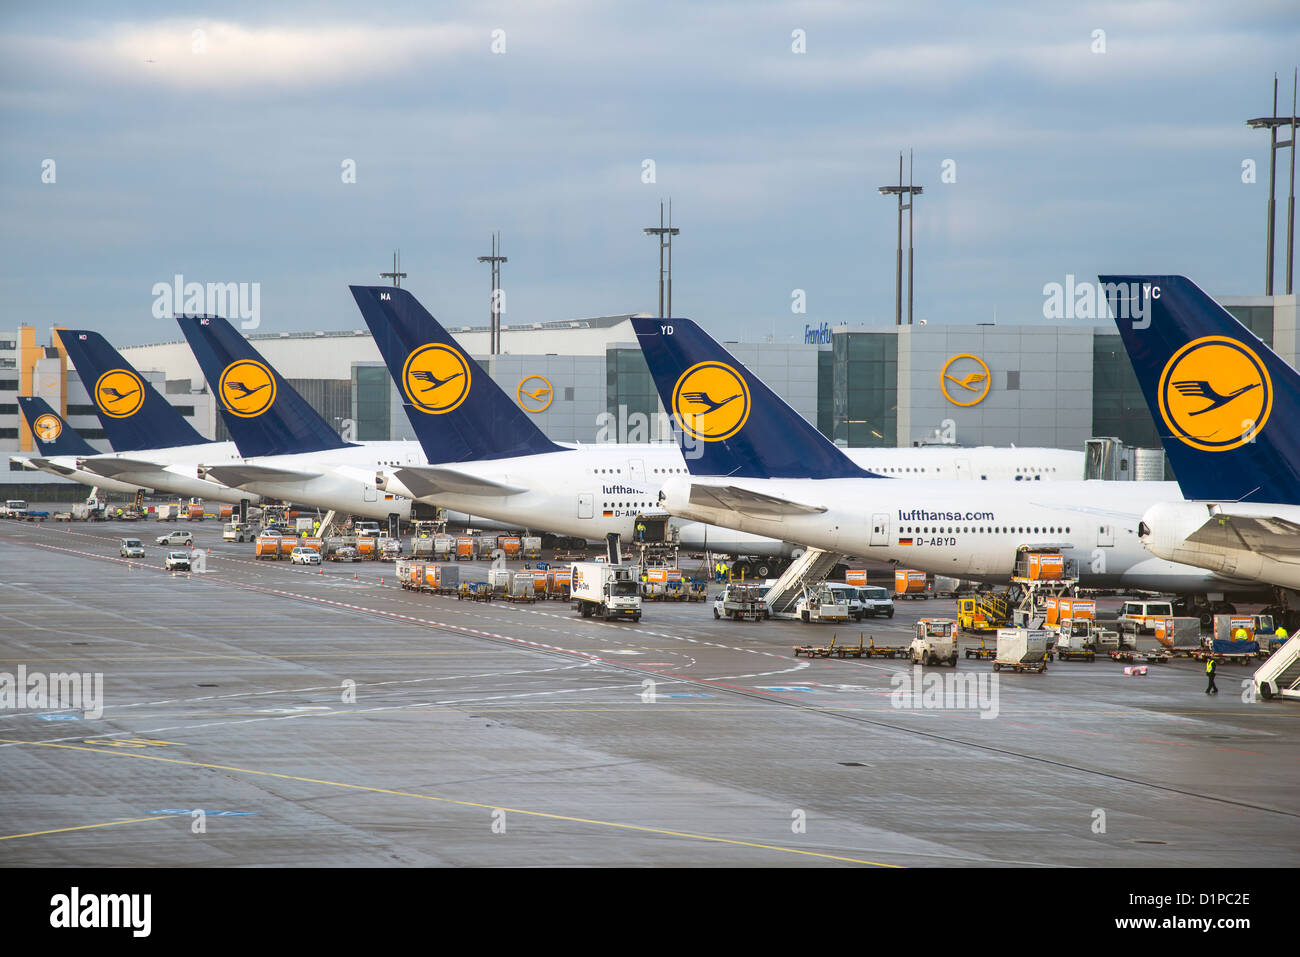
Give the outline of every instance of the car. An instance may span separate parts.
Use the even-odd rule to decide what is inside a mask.
[[[171,546],[182,545],[193,547],[194,541],[192,534],[183,530],[176,530],[156,538],[156,544],[160,546]]]
[[[320,554],[315,548],[299,546],[294,548],[291,554],[291,563],[308,565],[313,564],[319,565],[321,562]]]
[[[888,618],[893,618],[895,610],[894,601],[886,588],[878,586],[858,586],[858,592],[864,615],[869,615],[877,617],[883,614]]]
[[[134,538],[122,538],[119,551],[120,556],[129,558],[138,557],[144,557],[145,553],[143,545],[140,539]]]
[[[174,550],[167,553],[165,561],[165,566],[168,571],[191,570],[191,554],[187,551],[182,551]]]
[[[348,545],[344,545],[335,549],[331,555],[331,560],[338,561],[348,561],[350,562],[359,561],[359,552],[354,546]]]

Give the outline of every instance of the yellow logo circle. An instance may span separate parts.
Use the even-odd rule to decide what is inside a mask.
[[[33,431],[37,438],[44,442],[54,442],[61,434],[63,426],[59,418],[53,414],[47,413],[39,416],[33,424]]]
[[[232,363],[225,368],[219,377],[218,390],[223,404],[228,411],[240,417],[252,418],[260,415],[270,408],[275,401],[277,389],[275,377],[267,366],[255,360],[241,359]]]
[[[125,418],[131,416],[140,409],[144,400],[144,383],[134,372],[122,369],[115,369],[103,373],[96,382],[94,396],[97,407],[106,415],[116,418]]]
[[[973,354],[959,354],[950,358],[944,365],[940,374],[940,384],[942,392],[949,401],[956,405],[965,407],[977,405],[987,397],[991,384],[991,374],[988,367],[983,360]],[[961,360],[968,360],[952,374],[949,370]],[[956,395],[949,391],[949,383],[953,384],[956,390]],[[972,361],[979,369],[970,368]]]
[[[521,380],[517,388],[517,398],[522,408],[530,412],[536,414],[546,411],[553,401],[554,393],[552,385],[548,379],[539,375],[530,375]],[[531,383],[537,383],[531,388],[524,388]]]
[[[685,431],[701,441],[721,441],[733,435],[743,427],[750,411],[751,399],[744,377],[728,364],[717,361],[705,361],[688,368],[678,379],[672,392],[672,410],[678,422]]]
[[[403,369],[403,385],[405,393],[412,404],[426,413],[441,414],[452,411],[464,401],[470,390],[472,376],[469,361],[456,349],[446,344],[430,343],[415,350],[408,356]]]
[[[1157,397],[1162,419],[1173,435],[1185,444],[1204,451],[1225,451],[1237,448],[1251,441],[1268,420],[1273,402],[1271,379],[1259,355],[1233,337],[1209,336],[1197,339],[1178,350],[1165,365],[1160,378]]]

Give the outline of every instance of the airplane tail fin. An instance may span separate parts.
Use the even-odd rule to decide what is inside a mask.
[[[252,457],[331,450],[348,446],[330,426],[226,319],[215,316],[177,315],[177,320],[212,390],[232,438],[243,457]]]
[[[877,477],[854,464],[839,449],[690,319],[631,319],[665,408],[673,418],[689,471],[694,474],[764,478],[818,478]]]
[[[353,295],[403,399],[407,414],[430,463],[443,463],[502,458],[561,451],[527,415],[455,341],[442,325],[406,289],[384,286],[350,286]]]
[[[18,402],[23,415],[32,432],[37,449],[42,456],[68,456],[95,455],[100,454],[54,410],[45,399],[38,397],[19,397]]]
[[[206,441],[182,415],[99,333],[88,330],[59,329],[58,335],[93,404],[106,436],[115,451],[135,451],[200,444]]]
[[[1300,504],[1300,374],[1191,281],[1182,276],[1108,275],[1099,277],[1179,485],[1187,499]]]

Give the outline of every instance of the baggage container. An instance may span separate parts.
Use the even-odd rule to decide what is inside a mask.
[[[521,545],[522,553],[525,558],[539,558],[541,554],[541,540],[540,536],[526,536],[521,538]]]
[[[324,540],[318,537],[306,537],[298,540],[297,544],[302,547],[311,548],[319,553],[323,553],[324,547]]]
[[[358,536],[356,543],[359,557],[363,560],[377,560],[378,556],[378,548],[377,539],[373,536],[365,535],[367,536]]]
[[[1061,554],[1043,553],[1028,553],[1026,557],[1027,561],[1027,573],[1025,577],[1033,581],[1059,581],[1065,577],[1065,569],[1064,558]]]
[[[531,572],[533,579],[533,592],[536,599],[545,599],[547,595],[548,570],[544,569],[533,569]]]
[[[488,573],[488,581],[494,597],[504,597],[509,591],[513,574],[512,570],[500,568],[491,568]]]
[[[281,536],[279,539],[279,553],[282,557],[291,555],[293,550],[298,544],[298,540],[289,536]]]
[[[278,559],[280,555],[281,536],[258,536],[255,540],[255,559]]]
[[[204,506],[200,503],[190,503],[186,508],[186,518],[190,521],[202,521],[204,516]]]
[[[1031,670],[1046,671],[1049,641],[1053,636],[1046,630],[1019,628],[1004,628],[997,631],[997,652],[994,662],[994,670],[999,672],[1003,668],[1010,668],[1016,671]]]
[[[457,590],[460,583],[460,566],[450,565],[429,564],[425,566],[423,586],[423,590],[439,594],[446,594]]]
[[[447,561],[452,560],[456,552],[456,539],[452,536],[443,534],[441,535],[436,535],[433,540],[433,554],[435,558],[440,561]]]
[[[1200,620],[1196,617],[1170,617],[1158,619],[1155,624],[1155,636],[1157,641],[1166,648],[1177,651],[1188,651],[1200,649],[1202,645]]]
[[[535,600],[534,576],[531,570],[513,572],[511,576],[508,595],[509,600],[516,601],[530,602]]]
[[[218,518],[224,522],[232,520],[234,513],[234,506],[230,504],[220,504],[218,508]]]
[[[423,562],[404,560],[398,562],[395,571],[396,576],[401,587],[406,590],[419,590],[423,584],[425,571],[425,566]]]
[[[1046,617],[1045,624],[1050,627],[1057,626],[1062,619],[1096,619],[1096,604],[1094,600],[1069,597],[1048,597],[1045,603]]]
[[[865,586],[867,583],[867,573],[865,569],[859,569],[855,570],[847,570],[845,573],[845,583],[850,585],[859,586]]]
[[[547,599],[568,601],[571,595],[571,569],[547,569]]]
[[[521,554],[522,546],[521,539],[517,537],[507,537],[503,536],[500,540],[500,547],[504,553],[507,560],[518,560]]]
[[[421,535],[413,535],[410,540],[410,549],[409,554],[413,557],[420,557],[429,558],[434,556],[434,539],[426,534]]]
[[[927,594],[927,582],[925,572],[916,570],[896,569],[894,590],[896,598],[924,598]]]
[[[482,534],[475,539],[475,555],[478,559],[483,560],[491,559],[496,548],[496,535]]]
[[[471,537],[458,537],[455,541],[455,557],[457,561],[469,560],[473,560],[475,556],[475,539]]]

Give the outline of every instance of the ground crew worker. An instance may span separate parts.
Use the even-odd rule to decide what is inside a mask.
[[[1206,671],[1208,682],[1205,694],[1217,694],[1218,690],[1215,681],[1215,676],[1217,668],[1217,661],[1212,657],[1206,658]]]
[[[1239,641],[1247,641],[1249,636],[1245,628],[1240,625],[1233,633],[1234,640]]]
[[[1284,626],[1279,625],[1275,632],[1275,637],[1282,642],[1286,642],[1288,639],[1288,633]]]
[[[646,525],[642,522],[637,522],[635,528],[638,541],[644,542],[645,540]]]

